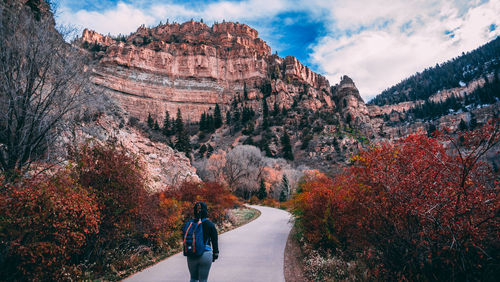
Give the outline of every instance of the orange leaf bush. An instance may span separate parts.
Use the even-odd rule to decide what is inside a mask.
[[[192,216],[192,207],[195,201],[200,200],[207,202],[211,218],[218,223],[225,219],[226,209],[238,204],[237,199],[224,186],[214,183],[187,183],[164,192],[150,193],[146,190],[146,181],[144,177],[143,168],[137,157],[127,152],[123,147],[112,144],[100,145],[85,146],[70,151],[73,162],[68,170],[62,170],[53,177],[42,176],[26,179],[21,182],[0,187],[0,271],[2,279],[15,280],[66,280],[100,278],[112,272],[126,272],[142,263],[141,256],[145,255],[149,261],[153,256],[167,252],[178,247],[181,235],[181,226],[186,218]],[[0,183],[4,183],[1,175]]]
[[[221,223],[226,217],[226,210],[240,204],[237,199],[226,187],[221,184],[213,182],[204,183],[192,182],[185,182],[177,188],[171,187],[160,193],[166,198],[171,198],[184,203],[185,207],[183,213],[185,219],[192,217],[192,208],[195,202],[200,201],[206,202],[208,209],[208,215],[215,223]]]
[[[474,279],[487,280],[498,275],[500,224],[498,216],[500,209],[498,177],[487,164],[479,160],[481,155],[498,143],[499,135],[498,123],[490,122],[483,128],[460,137],[463,146],[445,147],[438,139],[430,138],[420,134],[412,135],[394,143],[384,143],[363,152],[353,158],[354,166],[346,170],[344,174],[332,179],[320,175],[301,184],[302,192],[293,201],[294,211],[304,236],[307,241],[322,249],[340,248],[355,253],[363,253],[366,260],[371,267],[372,274],[384,279],[411,280],[449,280]],[[457,139],[441,136],[440,140],[458,143]]]
[[[0,251],[1,255],[0,272],[4,280],[61,280],[67,275],[75,276],[70,270],[74,266],[72,262],[81,254],[89,236],[95,235],[98,231],[100,212],[94,195],[76,183],[68,175],[65,170],[50,178],[46,176],[33,177],[15,185],[8,185],[0,191]]]

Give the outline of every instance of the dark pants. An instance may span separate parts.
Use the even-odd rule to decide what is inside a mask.
[[[198,257],[188,257],[187,260],[189,270],[190,274],[190,282],[194,282],[198,281],[202,282],[206,282],[208,278],[209,272],[212,263],[213,253],[210,249],[210,251],[205,251],[202,256]]]

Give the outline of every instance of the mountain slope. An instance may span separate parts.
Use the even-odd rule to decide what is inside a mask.
[[[434,94],[441,90],[464,86],[471,82],[480,78],[489,73],[497,72],[500,67],[500,36],[494,40],[468,53],[464,53],[460,56],[444,63],[427,69],[420,73],[418,73],[387,89],[373,99],[368,103],[380,106],[395,104],[408,101],[425,100]]]

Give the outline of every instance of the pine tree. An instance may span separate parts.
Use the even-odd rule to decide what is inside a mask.
[[[208,144],[207,149],[207,157],[211,157],[209,156],[213,153],[214,149],[210,144]]]
[[[267,193],[265,184],[263,179],[261,177],[260,183],[260,187],[257,194],[258,199],[262,200],[266,198],[267,197]]]
[[[459,124],[458,126],[458,130],[460,131],[464,131],[468,130],[468,128],[466,122],[462,119],[461,119]]]
[[[239,110],[235,110],[233,114],[233,121],[234,123],[238,123],[240,120],[240,114]]]
[[[175,120],[176,135],[177,139],[175,144],[175,148],[179,151],[184,152],[188,155],[190,154],[191,150],[191,146],[187,132],[185,131],[181,113],[180,109],[178,109],[176,121]]]
[[[265,129],[269,127],[270,126],[269,121],[269,110],[266,99],[264,97],[263,102],[263,128]]]
[[[210,132],[214,132],[215,130],[215,125],[213,116],[211,114],[207,114],[207,118],[206,122],[207,126],[207,131]]]
[[[476,128],[478,124],[477,122],[477,118],[476,120],[475,116],[471,115],[471,120],[470,118],[469,126],[470,130],[472,130]]]
[[[154,120],[151,115],[152,114],[148,113],[147,123],[149,128],[153,128],[154,126]]]
[[[160,127],[157,121],[155,119],[153,129],[156,130],[160,130]]]
[[[199,130],[201,131],[205,131],[207,129],[206,122],[206,114],[204,111],[201,115],[199,125]]]
[[[284,158],[290,160],[294,160],[293,152],[292,151],[292,147],[290,142],[290,138],[285,129],[283,136],[281,137],[281,141],[283,148],[283,152]]]
[[[214,128],[217,129],[221,127],[223,123],[222,118],[221,112],[219,107],[217,103],[215,106],[213,118],[214,122]]]
[[[200,148],[198,152],[201,159],[202,158],[203,158],[205,154],[207,151],[207,147],[204,143]]]
[[[231,124],[231,112],[228,110],[226,113],[226,124],[229,125]]]
[[[175,122],[175,129],[176,133],[183,132],[184,130],[184,125],[180,108],[178,108],[177,114]]]
[[[434,132],[435,130],[436,132],[437,128],[434,124],[430,123],[428,128],[427,133],[428,136],[432,136]]]
[[[284,202],[288,200],[289,190],[289,182],[286,176],[286,174],[283,174],[282,182],[281,187],[282,185],[282,189],[280,195],[280,199],[279,197],[280,202]]]
[[[244,100],[248,100],[248,93],[245,81],[244,83],[243,90],[244,96]]]
[[[346,117],[346,122],[349,126],[352,120],[352,117],[350,113],[348,113]]]
[[[162,131],[163,135],[168,137],[169,136],[171,135],[171,131],[170,129],[171,125],[169,112],[167,111],[166,110],[165,117],[163,122],[163,126]]]

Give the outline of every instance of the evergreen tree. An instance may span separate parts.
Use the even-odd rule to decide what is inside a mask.
[[[432,136],[432,135],[437,129],[435,125],[431,123],[428,128],[427,133],[428,136]]]
[[[188,157],[191,151],[191,145],[189,139],[189,137],[184,127],[184,125],[180,109],[178,109],[176,121],[175,120],[176,133],[177,141],[176,139],[175,147],[178,151],[185,152]]]
[[[201,159],[202,158],[203,158],[205,154],[207,151],[207,147],[204,143],[200,148],[198,152]]]
[[[245,124],[249,121],[251,120],[255,113],[254,112],[252,108],[250,107],[245,106],[243,109],[242,116],[242,123]]]
[[[266,129],[270,126],[269,121],[269,110],[266,99],[264,97],[263,102],[263,128]]]
[[[283,174],[282,182],[281,187],[282,188],[280,193],[280,197],[279,198],[280,202],[283,202],[288,200],[289,190],[289,182],[286,176],[286,174]]]
[[[162,131],[163,135],[168,137],[169,136],[171,135],[171,131],[170,129],[171,125],[169,112],[167,111],[166,111],[164,120],[163,125]]]
[[[177,114],[175,122],[175,129],[176,133],[183,132],[184,130],[184,125],[180,108],[178,108]]]
[[[214,128],[217,129],[221,127],[223,123],[222,118],[221,112],[219,107],[217,103],[215,106],[213,118],[214,122]]]
[[[228,110],[226,113],[226,124],[229,125],[231,124],[231,112]]]
[[[461,119],[459,124],[458,126],[458,130],[460,131],[464,131],[468,130],[468,127],[466,123],[463,119]]]
[[[206,122],[207,128],[206,128],[208,132],[214,132],[215,130],[215,125],[213,116],[211,114],[207,114],[207,118]]]
[[[154,124],[154,125],[153,129],[156,130],[160,130],[160,127],[157,121],[155,119]]]
[[[346,117],[346,122],[349,126],[352,120],[352,117],[350,113],[348,113]]]
[[[292,151],[292,147],[290,142],[290,138],[285,129],[283,136],[281,137],[281,141],[283,148],[283,152],[284,158],[290,160],[294,160],[293,152]]]
[[[201,115],[199,125],[199,130],[201,131],[205,131],[207,129],[206,120],[206,114],[204,111]]]
[[[472,130],[476,128],[478,124],[477,123],[477,118],[476,120],[475,116],[471,115],[471,120],[470,118],[469,126],[470,130]]]
[[[148,115],[147,121],[148,127],[152,129],[154,126],[154,120],[149,112]]]
[[[244,100],[248,100],[248,93],[245,81],[244,83],[243,91],[244,95]]]
[[[239,110],[235,110],[233,114],[233,121],[234,123],[238,123],[240,120],[240,114]]]
[[[265,184],[263,179],[261,178],[260,182],[260,186],[257,195],[258,199],[262,200],[266,198],[267,197],[267,193]]]
[[[213,152],[214,151],[213,147],[209,144],[208,143],[207,150],[207,157],[211,157],[210,156]]]

